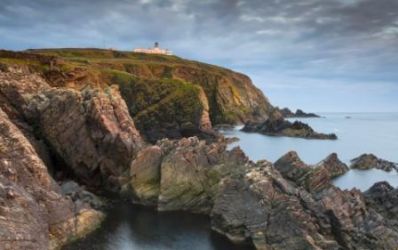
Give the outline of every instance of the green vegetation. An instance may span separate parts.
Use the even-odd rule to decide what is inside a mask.
[[[119,85],[120,91],[128,106],[130,113],[138,126],[144,131],[163,128],[194,129],[198,127],[203,107],[199,99],[199,87],[189,83],[178,80],[168,79],[155,80],[145,79],[141,79],[125,72],[113,70],[107,70],[105,73],[109,75],[111,83]]]

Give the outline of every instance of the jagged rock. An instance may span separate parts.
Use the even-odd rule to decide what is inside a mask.
[[[333,153],[328,156],[328,157],[317,164],[316,163],[315,168],[322,167],[323,167],[328,171],[331,178],[334,178],[343,175],[347,172],[349,171],[349,169],[347,165],[341,161],[339,159],[336,153]]]
[[[281,173],[283,177],[294,182],[299,186],[306,188],[309,192],[315,191],[319,191],[329,186],[331,177],[328,171],[324,166],[314,167],[305,164],[299,157],[296,152],[292,151],[286,154],[276,161],[274,165],[277,170]]]
[[[218,195],[211,216],[213,229],[225,235],[233,241],[251,240],[257,249],[338,249],[338,244],[334,241],[323,236],[319,231],[319,227],[313,217],[302,204],[301,196],[294,194],[299,191],[281,177],[278,172],[273,169],[272,164],[266,163],[262,163],[259,167],[250,169],[247,173],[244,178],[237,179],[229,178],[223,181],[222,189]]]
[[[66,163],[80,180],[91,185],[106,185],[111,189],[119,189],[124,182],[121,178],[129,168],[132,159],[142,146],[143,142],[129,114],[125,103],[121,97],[117,88],[109,88],[104,91],[87,89],[80,92],[69,89],[56,89],[50,88],[30,98],[28,107],[23,111],[31,122],[37,126],[43,136],[52,148]]]
[[[337,154],[334,153],[330,155],[325,159],[317,164],[312,166],[304,163],[299,157],[296,152],[292,151],[286,154],[276,161],[274,165],[277,170],[281,173],[283,177],[294,182],[294,183],[305,188],[311,192],[316,192],[324,189],[330,187],[331,183],[331,179],[341,175],[348,171],[348,167],[343,163],[339,160]]]
[[[50,176],[46,167],[30,143],[18,128],[11,122],[6,114],[0,108],[0,233],[0,240],[2,249],[54,249],[74,238],[81,237],[96,227],[103,218],[103,214],[88,207],[79,207],[61,194],[60,188]]]
[[[393,170],[394,170],[398,171],[398,164],[381,159],[377,158],[375,155],[371,154],[362,154],[362,155],[352,160],[351,161],[351,166],[349,166],[353,169],[357,169],[366,170],[374,168],[383,170],[389,172]]]
[[[282,117],[277,119],[269,119],[262,123],[250,122],[246,123],[242,131],[249,132],[255,132],[273,136],[279,136],[296,137],[310,139],[325,139],[334,140],[338,138],[335,134],[325,134],[316,132],[308,125],[299,121],[292,122],[285,120]]]
[[[359,190],[344,191],[332,186],[323,189],[318,192],[310,193],[296,186],[291,182],[285,180],[273,167],[271,163],[260,163],[249,168],[244,178],[225,178],[222,182],[222,187],[215,200],[215,204],[211,214],[213,229],[225,235],[233,241],[244,241],[251,240],[257,249],[394,249],[398,241],[398,233],[397,228],[393,226],[380,214],[366,204],[364,198]]]
[[[372,207],[385,218],[387,219],[389,223],[398,228],[398,189],[392,187],[389,183],[385,182],[380,182],[375,184],[368,190],[364,194],[367,204]]]

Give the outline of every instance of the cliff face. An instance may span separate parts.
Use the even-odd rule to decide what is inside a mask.
[[[88,86],[102,88],[114,84],[119,85],[123,97],[127,103],[131,115],[134,119],[138,128],[153,142],[162,137],[177,137],[200,134],[196,131],[208,130],[212,124],[231,124],[266,120],[273,108],[262,92],[255,87],[247,76],[230,70],[207,64],[186,60],[173,56],[149,55],[126,52],[92,49],[56,49],[52,50],[34,50],[23,53],[19,52],[0,51],[0,64],[15,64],[24,65],[28,70],[42,74],[51,86],[72,88],[80,90]]]

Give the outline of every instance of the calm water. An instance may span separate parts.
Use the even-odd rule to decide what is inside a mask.
[[[302,160],[310,164],[317,163],[333,152],[338,153],[340,159],[348,164],[350,160],[364,153],[372,153],[379,157],[394,162],[398,162],[398,113],[325,113],[321,115],[325,118],[310,118],[298,119],[310,125],[317,131],[327,133],[336,133],[339,139],[335,141],[327,140],[310,140],[297,138],[277,137],[266,136],[254,133],[247,133],[239,131],[240,127],[230,130],[226,130],[222,131],[225,135],[233,137],[239,137],[239,141],[230,145],[231,148],[239,145],[252,160],[266,159],[273,162],[278,159],[287,152],[291,150],[297,151]],[[356,187],[362,190],[366,190],[376,182],[384,180],[388,181],[394,186],[398,186],[398,174],[395,172],[389,173],[379,170],[362,171],[358,170],[353,170],[336,180],[334,184],[342,188],[351,188]],[[346,119],[349,115],[350,119]]]
[[[96,231],[84,239],[77,242],[64,248],[64,250],[236,250],[253,249],[249,246],[240,246],[234,245],[228,240],[222,236],[210,230],[210,221],[207,216],[176,212],[170,212],[160,213],[148,208],[126,204],[118,204],[108,211],[108,216],[102,226]]]

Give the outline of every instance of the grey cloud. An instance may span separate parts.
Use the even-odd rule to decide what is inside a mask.
[[[397,82],[398,74],[398,1],[394,0],[220,0],[60,0],[1,0],[0,11],[0,47],[11,49],[24,49],[32,47],[116,47],[122,49],[130,49],[134,46],[146,46],[157,40],[182,56],[218,64],[253,73],[267,71],[292,77],[346,79]]]

